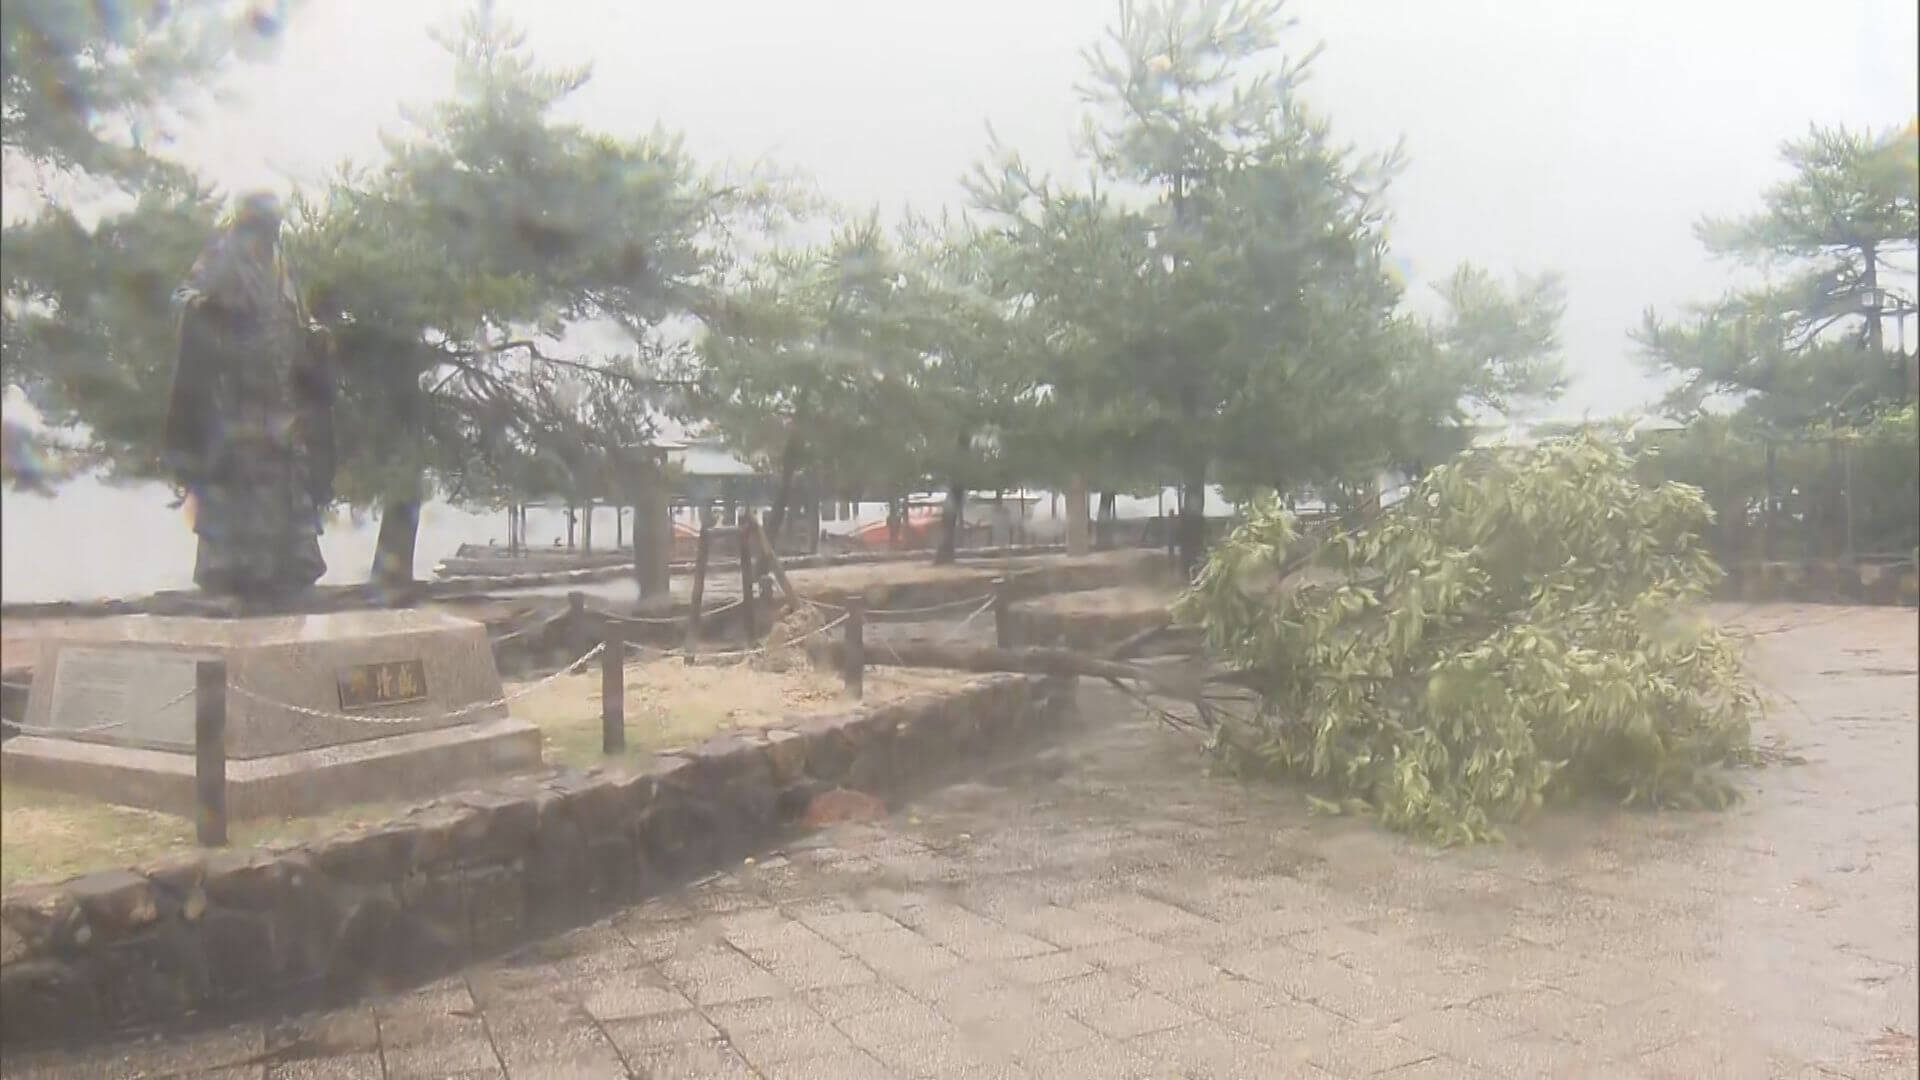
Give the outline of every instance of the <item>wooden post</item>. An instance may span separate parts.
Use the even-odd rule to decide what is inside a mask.
[[[996,643],[999,648],[1010,648],[1013,640],[1013,629],[1011,607],[1011,574],[994,580],[993,601]]]
[[[753,526],[751,512],[743,511],[738,515],[739,551],[738,559],[741,575],[741,618],[746,640],[749,645],[757,640],[755,592],[756,575],[754,569],[753,540],[750,534]]]
[[[220,659],[196,663],[195,704],[196,829],[198,843],[203,846],[225,846],[228,842],[226,792],[226,757],[224,736],[226,723],[226,663]]]
[[[856,595],[848,600],[844,630],[844,650],[842,674],[847,692],[855,701],[863,697],[864,669],[864,600]]]
[[[605,623],[603,640],[604,648],[601,656],[602,688],[603,753],[610,755],[622,753],[626,748],[626,736],[624,720],[624,682],[625,636],[624,629],[616,620],[608,619]]]
[[[697,539],[688,626],[684,645],[686,665],[694,665],[700,639],[704,589],[711,543],[712,514],[708,506],[702,505],[699,511],[700,528]]]

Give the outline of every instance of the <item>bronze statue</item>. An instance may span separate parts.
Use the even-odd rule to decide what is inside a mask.
[[[193,581],[208,593],[238,598],[246,609],[286,610],[326,572],[318,541],[323,510],[331,503],[334,462],[332,414],[334,386],[328,337],[308,317],[281,246],[281,206],[270,193],[242,198],[232,217],[201,254],[175,296],[179,342],[165,431],[167,464],[193,501],[198,548]]]

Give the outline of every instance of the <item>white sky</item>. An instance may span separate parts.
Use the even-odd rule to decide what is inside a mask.
[[[1781,173],[1776,144],[1815,123],[1903,127],[1916,113],[1916,5],[1909,0],[1300,0],[1293,50],[1326,43],[1307,97],[1361,148],[1383,149],[1403,135],[1412,161],[1395,194],[1394,248],[1419,283],[1439,282],[1464,258],[1497,271],[1558,269],[1570,292],[1563,336],[1577,385],[1554,413],[1617,412],[1650,398],[1625,334],[1649,304],[1668,312],[1723,291],[1730,271],[1703,256],[1689,228],[1702,213],[1747,213]],[[660,121],[709,164],[771,161],[810,173],[829,196],[847,204],[930,210],[963,201],[959,179],[986,148],[985,124],[1042,168],[1066,169],[1079,107],[1072,88],[1084,69],[1077,50],[1097,39],[1116,11],[1110,0],[501,0],[499,10],[525,28],[537,55],[551,64],[593,63],[594,79],[569,108],[570,117],[617,134],[640,134]],[[229,104],[204,110],[180,135],[179,153],[226,186],[317,184],[335,162],[379,154],[378,131],[400,128],[399,105],[428,102],[448,92],[450,65],[425,33],[459,15],[462,0],[307,0],[285,32],[274,59],[236,72]]]

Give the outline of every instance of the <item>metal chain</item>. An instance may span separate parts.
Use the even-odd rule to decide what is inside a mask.
[[[657,660],[684,659],[690,655],[699,660],[718,660],[753,657],[766,654],[772,648],[789,647],[834,629],[846,622],[850,615],[844,614],[837,618],[803,634],[787,640],[775,646],[760,646],[734,650],[690,653],[684,649],[662,650],[651,650],[639,644],[629,643],[628,647],[641,655],[630,663],[650,663]],[[649,651],[651,656],[643,655]]]
[[[238,685],[230,686],[230,690],[254,702],[311,718],[379,725],[396,725],[448,721],[506,705],[540,689],[571,673],[602,652],[606,646],[603,641],[566,666],[539,680],[524,685],[495,699],[474,703],[446,713],[428,716],[408,716],[386,717],[360,716],[309,708],[275,700]]]
[[[0,721],[0,724],[23,734],[43,736],[72,736],[114,729],[131,723],[137,718],[129,717],[123,719],[81,728],[48,727],[22,724],[12,721]],[[194,695],[196,690],[191,688],[154,708],[148,715],[155,716]]]
[[[996,598],[989,595],[974,611],[952,627],[933,644],[940,645],[949,643],[982,614],[993,609]],[[877,638],[877,644],[888,651],[897,663],[901,661],[901,657],[890,641],[883,635]]]
[[[622,623],[633,623],[664,626],[680,626],[686,622],[686,616],[652,617],[632,616],[613,613],[594,612],[610,618],[614,621]],[[713,608],[703,610],[702,614],[703,618],[718,615],[741,605],[743,601],[737,599]]]
[[[928,614],[951,608],[961,608],[984,601],[991,603],[994,594],[988,593],[974,597],[944,602],[917,608],[866,608],[865,613],[872,616],[882,616]],[[838,611],[847,611],[844,606],[803,597],[804,602],[815,607]]]

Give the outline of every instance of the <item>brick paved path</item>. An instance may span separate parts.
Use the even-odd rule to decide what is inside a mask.
[[[1762,733],[1806,760],[1749,775],[1750,801],[1730,814],[1564,813],[1518,832],[1507,847],[1437,853],[1360,824],[1306,817],[1296,793],[1200,779],[1191,743],[1134,715],[1118,700],[1088,686],[1085,728],[1035,758],[931,795],[879,824],[838,826],[690,889],[408,995],[327,1014],[8,1064],[6,1076],[293,1078],[589,1077],[936,1078],[1309,1077],[1914,1077],[1917,819],[1915,621],[1911,610],[1767,607],[1738,613],[1756,637],[1756,673],[1787,698]]]

